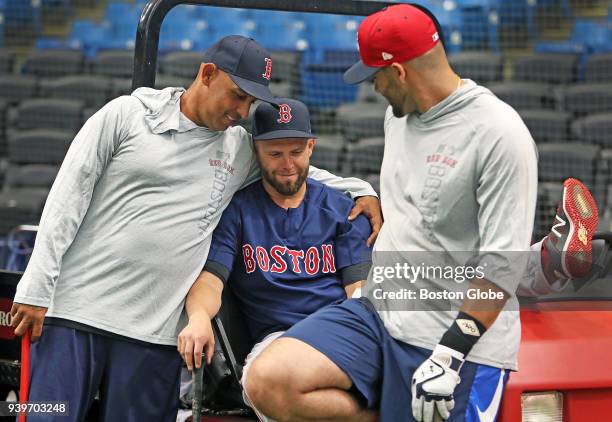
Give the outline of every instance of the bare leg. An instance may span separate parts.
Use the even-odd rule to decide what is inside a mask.
[[[245,388],[248,396],[256,408],[270,418],[280,421],[374,421],[378,419],[376,413],[364,410],[347,390],[352,386],[352,381],[341,369],[322,353],[300,340],[284,337],[273,342],[254,362],[250,369]]]

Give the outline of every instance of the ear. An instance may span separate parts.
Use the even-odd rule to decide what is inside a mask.
[[[308,153],[309,157],[311,157],[313,150],[313,149],[316,144],[316,139],[312,138],[310,139],[308,139],[307,144]]]
[[[400,82],[404,82],[406,80],[406,76],[407,76],[406,70],[402,64],[400,63],[394,62],[389,66],[390,68],[389,70],[394,77],[397,78]]]
[[[217,74],[217,68],[215,64],[211,63],[201,63],[198,75],[198,78],[204,85],[209,86],[211,82]]]

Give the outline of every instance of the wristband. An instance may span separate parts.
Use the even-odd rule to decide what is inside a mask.
[[[452,325],[449,328],[442,337],[439,344],[462,353],[464,358],[468,355],[470,351],[484,333],[486,331],[486,327],[479,321],[466,313],[460,311]]]

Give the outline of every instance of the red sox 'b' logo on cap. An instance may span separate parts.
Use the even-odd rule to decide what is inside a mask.
[[[272,69],[272,59],[270,58],[265,58],[266,64],[265,72],[266,73],[262,74],[263,78],[264,78],[269,81],[271,77]]]
[[[291,111],[291,107],[287,104],[280,104],[279,107],[279,116],[278,123],[289,123],[292,119]]]

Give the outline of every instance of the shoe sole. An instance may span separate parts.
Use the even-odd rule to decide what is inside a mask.
[[[592,258],[592,236],[596,229],[598,224],[598,210],[594,199],[588,190],[582,183],[575,179],[569,179],[564,182],[563,199],[562,203],[564,212],[569,224],[569,230],[568,235],[562,250],[562,266],[565,274],[573,278],[582,277],[590,271]]]

